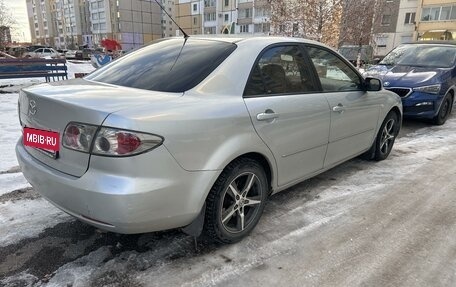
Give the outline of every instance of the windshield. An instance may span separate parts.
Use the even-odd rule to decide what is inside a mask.
[[[236,45],[232,43],[210,40],[176,38],[156,41],[136,51],[132,52],[105,66],[87,76],[85,79],[106,83],[129,87],[158,91],[171,92],[184,92],[194,87],[210,74],[219,65],[235,50]]]
[[[418,44],[410,44],[408,45],[403,45],[399,46],[390,52],[380,63],[384,65],[403,65],[421,67],[435,67],[448,68],[454,66],[456,57],[456,46],[444,45]]]

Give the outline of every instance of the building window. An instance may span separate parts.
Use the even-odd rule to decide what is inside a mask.
[[[376,43],[377,47],[387,47],[388,37],[389,36],[380,35],[382,36],[377,36],[376,39]]]
[[[454,6],[444,6],[424,7],[422,10],[421,21],[442,21],[455,20],[456,18],[456,5],[452,5]]]
[[[193,12],[197,12],[198,10],[198,6],[196,2],[194,5],[193,3]]]
[[[240,9],[239,12],[239,19],[247,18],[251,18],[252,16],[252,8],[247,8],[249,9]]]
[[[196,25],[197,25],[197,17],[193,17],[193,24]]]
[[[414,12],[410,13],[406,13],[405,15],[405,19],[404,24],[415,24],[415,19],[416,13]]]
[[[216,13],[205,13],[204,16],[204,20],[207,21],[215,21],[216,19]]]
[[[224,21],[227,22],[229,21],[229,14],[224,14]]]
[[[382,14],[381,25],[387,26],[390,25],[391,21],[391,15],[384,14],[383,16]]]
[[[456,19],[456,5],[452,6],[452,8],[450,18],[452,20]]]
[[[204,3],[205,7],[215,7],[215,3],[216,5],[215,1],[217,0],[205,0]]]
[[[440,15],[440,20],[444,21],[446,20],[450,20],[451,9],[452,7],[450,6],[446,6],[448,7],[442,7]]]
[[[240,33],[248,33],[249,31],[249,25],[240,25]]]
[[[224,2],[224,6],[229,6],[229,0],[225,0]]]

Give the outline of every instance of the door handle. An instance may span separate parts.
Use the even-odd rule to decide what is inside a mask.
[[[279,116],[278,114],[274,113],[274,111],[270,109],[268,109],[263,113],[258,113],[256,117],[258,121],[266,121],[278,118]]]
[[[345,110],[344,106],[340,103],[338,105],[333,107],[332,110],[334,112],[343,113]]]

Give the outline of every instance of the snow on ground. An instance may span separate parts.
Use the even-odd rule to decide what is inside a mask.
[[[42,198],[38,198],[32,200],[8,201],[4,203],[0,203],[0,235],[0,247],[6,246],[12,244],[20,239],[36,237],[38,235],[45,229],[54,226],[59,223],[64,221],[73,220],[73,218],[54,207],[47,201]]]
[[[26,188],[30,186],[20,171],[15,173],[8,173],[0,175],[0,196],[2,195],[18,189],[22,189]]]
[[[21,88],[45,82],[44,78],[22,78],[20,79],[4,79],[0,80],[0,143],[2,143],[0,146],[0,172],[5,171],[13,167],[18,165],[14,151],[15,144],[21,133],[17,112],[17,107],[18,93]],[[69,79],[74,78],[75,73],[89,73],[95,69],[88,61],[72,61],[67,63]]]
[[[13,191],[17,191],[23,194],[28,192],[23,189],[26,189],[30,186],[17,168],[18,164],[15,153],[15,145],[21,134],[21,128],[18,120],[17,109],[18,94],[21,88],[45,82],[44,78],[25,78],[21,79],[6,79],[0,80],[0,189],[0,246],[4,246],[12,243],[17,239],[35,237],[47,227],[51,227],[62,221],[73,220],[69,216],[54,207],[49,203],[43,199],[23,200],[19,202],[11,201],[2,202],[1,197]],[[89,73],[94,70],[90,62],[75,61],[67,63],[68,69],[68,78],[74,78],[74,73]]]

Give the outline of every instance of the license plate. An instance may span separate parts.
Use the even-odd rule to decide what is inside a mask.
[[[33,128],[29,128],[25,127],[23,131],[23,142],[24,146],[27,146],[37,148],[47,152],[54,153],[54,154],[58,152],[60,147],[59,140],[59,133],[57,132],[42,130]]]

